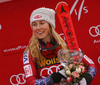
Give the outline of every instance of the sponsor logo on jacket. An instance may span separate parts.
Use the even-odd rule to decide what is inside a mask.
[[[39,67],[40,68],[51,65],[58,64],[60,63],[56,55],[54,58],[50,59],[45,58],[44,57],[43,62],[38,61]]]

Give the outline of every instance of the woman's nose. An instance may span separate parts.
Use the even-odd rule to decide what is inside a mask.
[[[41,27],[38,23],[37,28],[37,29],[41,29]]]

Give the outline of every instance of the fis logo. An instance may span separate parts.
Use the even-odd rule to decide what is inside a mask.
[[[84,14],[88,13],[88,9],[87,8],[89,7],[85,6],[84,7],[85,0],[75,0],[75,1],[71,8],[70,13],[71,15],[74,11],[76,16],[77,14],[78,18],[78,22],[80,20],[82,13],[86,13]],[[79,3],[77,2],[81,1],[80,7],[78,8],[79,10],[77,12],[76,8],[78,4],[79,6]]]

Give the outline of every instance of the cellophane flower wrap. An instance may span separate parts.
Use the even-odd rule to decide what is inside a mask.
[[[58,57],[61,64],[64,68],[65,69],[65,73],[67,76],[67,77],[66,81],[63,81],[67,83],[63,85],[74,85],[76,83],[79,85],[79,81],[83,78],[84,75],[85,77],[86,69],[86,65],[85,67],[84,63],[81,62],[83,55],[84,54],[80,51],[70,50],[66,50],[62,49],[58,51]]]

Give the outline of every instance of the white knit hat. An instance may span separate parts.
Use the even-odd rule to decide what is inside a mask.
[[[53,9],[42,7],[43,8],[39,8],[33,11],[30,17],[30,24],[32,29],[32,22],[36,21],[37,20],[44,20],[48,22],[50,24],[55,28],[55,11]]]

